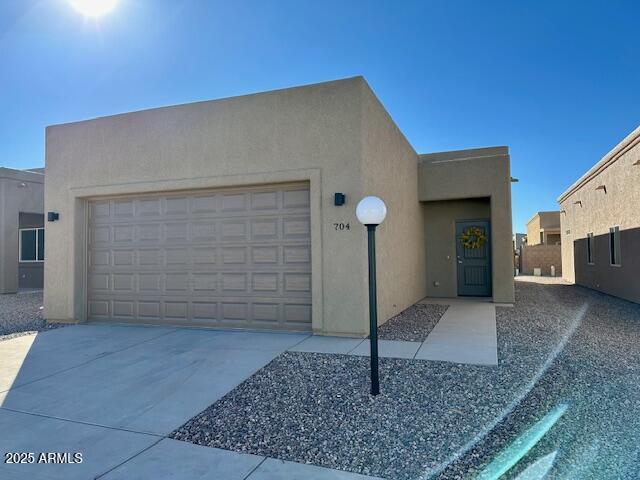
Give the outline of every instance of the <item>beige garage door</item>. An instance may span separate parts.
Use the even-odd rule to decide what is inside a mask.
[[[158,324],[193,325],[289,330],[309,330],[311,326],[311,255],[309,190],[306,184],[203,192],[97,200],[89,202],[88,287],[88,318],[95,321],[132,322]]]

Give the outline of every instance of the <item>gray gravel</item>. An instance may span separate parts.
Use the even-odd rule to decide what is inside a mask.
[[[389,320],[378,328],[379,339],[423,342],[448,308],[446,305],[424,304],[415,304]]]
[[[61,324],[53,323],[48,323],[42,316],[42,312],[41,308],[44,295],[40,292],[13,294],[4,294],[0,295],[0,341],[7,340],[19,336],[60,327]]]
[[[498,309],[498,341],[505,354],[533,358],[563,336],[567,341],[530,391],[510,414],[479,444],[441,474],[440,479],[465,479],[481,470],[501,451],[523,432],[557,405],[568,404],[567,412],[530,452],[502,478],[514,479],[525,469],[543,456],[557,452],[554,466],[545,478],[554,479],[640,479],[640,445],[637,440],[640,424],[640,305],[575,286],[546,286],[517,283],[517,309]],[[587,306],[582,319],[572,315],[577,306]],[[564,334],[575,326],[572,336]],[[529,328],[525,323],[534,320]]]
[[[559,450],[554,473],[550,478],[636,478],[625,473],[640,471],[637,440],[640,422],[640,307],[577,287],[518,283],[515,307],[497,309],[499,366],[490,367],[401,359],[381,359],[381,395],[375,398],[368,395],[368,359],[363,357],[286,352],[172,434],[173,438],[208,446],[302,462],[393,479],[411,479],[425,475],[446,479],[471,478],[519,434],[562,400],[571,406],[559,423],[524,460],[523,466],[514,468],[512,476],[540,456]],[[588,301],[590,308],[582,323],[575,322],[576,315]],[[578,465],[586,471],[574,477],[569,474]],[[577,329],[572,337],[566,336],[576,324]],[[546,361],[550,366],[539,379]],[[524,399],[519,403],[513,411],[514,399]],[[589,457],[598,458],[596,467]]]
[[[494,402],[485,402],[481,394],[487,387],[483,367],[448,364],[444,369],[431,362],[384,358],[380,359],[381,395],[375,398],[369,395],[369,359],[357,356],[286,352],[199,415],[171,434],[172,438],[207,446],[272,457],[390,478],[411,478],[437,463],[448,450],[460,447],[469,436],[494,414]]]

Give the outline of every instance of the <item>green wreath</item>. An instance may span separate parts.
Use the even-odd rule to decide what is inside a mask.
[[[482,247],[486,243],[487,239],[483,229],[476,227],[469,227],[463,231],[460,238],[462,244],[465,248],[472,249],[477,249]]]

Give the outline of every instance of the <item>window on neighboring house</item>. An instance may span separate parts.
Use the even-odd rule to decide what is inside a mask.
[[[621,266],[620,237],[619,226],[609,228],[609,233],[610,257],[610,264],[613,266]]]
[[[544,244],[544,232],[540,232],[540,244]]]
[[[20,239],[19,246],[19,261],[24,262],[37,262],[44,261],[44,228],[32,228],[28,229],[20,229],[19,234]]]
[[[588,233],[587,236],[587,258],[588,264],[594,264],[594,246],[593,233]]]

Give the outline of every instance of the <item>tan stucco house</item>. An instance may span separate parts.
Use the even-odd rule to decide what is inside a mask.
[[[0,167],[0,294],[17,292],[19,288],[43,288],[44,256],[44,169],[22,170]]]
[[[527,231],[527,245],[558,245],[561,243],[560,224],[560,211],[539,211],[526,223]]]
[[[45,268],[45,316],[51,320],[144,323],[312,331],[319,334],[364,335],[368,333],[366,230],[355,217],[356,203],[365,195],[376,195],[385,200],[389,212],[377,235],[379,320],[384,321],[426,296],[485,295],[497,302],[513,302],[510,172],[508,148],[500,147],[419,155],[405,138],[362,77],[244,96],[136,112],[46,128],[46,210],[59,213],[59,221],[47,224],[47,262]],[[474,248],[462,247],[460,237],[468,238],[469,227],[479,228],[486,240]]]
[[[562,276],[560,221],[560,211],[539,211],[527,223],[526,243],[520,250],[520,273],[527,275]]]
[[[562,249],[562,260],[564,276],[568,281],[636,302],[640,302],[640,282],[638,278],[640,266],[640,126],[625,138],[558,197],[561,211]]]

